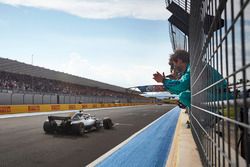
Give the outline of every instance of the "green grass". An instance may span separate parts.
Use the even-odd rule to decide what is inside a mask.
[[[229,107],[229,118],[234,119],[235,119],[235,116],[236,112],[241,112],[240,111],[240,109],[238,106],[237,111],[235,111],[234,108],[235,107]],[[226,117],[228,117],[228,112],[226,106],[225,108],[220,110],[221,113],[222,111],[222,115]]]

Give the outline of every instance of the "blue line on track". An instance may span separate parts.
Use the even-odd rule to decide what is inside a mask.
[[[172,142],[178,118],[180,113],[180,107],[176,107],[168,112],[157,121],[139,134],[125,145],[105,159],[96,166],[101,167],[157,167],[161,167],[165,166],[169,152],[170,152]]]

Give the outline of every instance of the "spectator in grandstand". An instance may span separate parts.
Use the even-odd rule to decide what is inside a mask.
[[[47,93],[68,94],[74,95],[93,96],[102,96],[100,97],[108,96],[114,98],[127,98],[129,95],[125,93],[116,92],[111,90],[106,90],[93,87],[86,86],[69,83],[60,81],[37,77],[21,74],[12,73],[3,71],[0,71],[0,89],[6,90],[29,91]],[[139,99],[143,98],[139,95],[134,95],[133,99],[134,97]]]
[[[178,77],[178,75],[176,75],[173,77],[177,79],[168,79],[163,75],[158,72],[154,74],[153,74],[155,82],[163,83],[165,90],[168,91],[173,94],[178,94],[179,96],[180,105],[181,104],[190,107],[191,96],[190,87],[190,72],[189,57],[189,53],[183,50],[177,50],[171,55],[170,56],[170,62],[173,63],[173,71],[178,74],[179,73],[183,73],[182,74],[179,80]]]

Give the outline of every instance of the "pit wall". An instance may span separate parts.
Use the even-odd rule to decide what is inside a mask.
[[[151,103],[90,103],[88,104],[54,104],[30,105],[0,105],[0,115],[7,114],[27,113],[42,112],[60,111],[71,110],[87,109],[96,108],[103,108],[114,107],[131,106],[142,105],[153,104]]]

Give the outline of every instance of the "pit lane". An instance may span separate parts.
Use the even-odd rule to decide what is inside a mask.
[[[112,119],[116,126],[111,130],[102,130],[90,132],[81,137],[72,135],[61,135],[57,134],[53,135],[49,135],[45,134],[42,128],[43,122],[47,117],[46,115],[29,117],[27,117],[0,119],[0,167],[17,167],[15,166],[24,167],[45,167],[58,166],[65,167],[72,166],[76,167],[85,166],[123,141],[133,134],[152,122],[176,106],[172,105],[153,105],[149,106],[143,106],[127,107],[107,109],[101,109],[86,111],[89,113],[101,118],[108,116]],[[68,115],[66,114],[55,114],[58,115]]]

